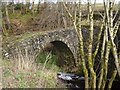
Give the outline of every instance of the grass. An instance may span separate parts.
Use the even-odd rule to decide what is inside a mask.
[[[43,52],[41,53],[37,56],[36,61],[38,63],[45,63],[45,60],[48,59],[47,62],[47,66],[50,67],[52,67],[48,65],[56,64],[57,57],[55,56],[57,55],[55,55],[50,52]],[[49,54],[49,56],[47,58],[46,56]]]
[[[24,41],[24,40],[29,38],[32,37],[39,35],[40,35],[44,32],[36,31],[31,32],[30,30],[25,30],[29,27],[30,23],[34,20],[32,20],[33,18],[32,14],[29,13],[25,14],[21,14],[18,12],[13,13],[9,14],[9,16],[12,27],[13,30],[6,30],[12,32],[7,35],[7,36],[3,34],[2,36],[3,40],[3,47],[5,43],[6,44],[8,45],[9,44],[16,44],[16,43]],[[16,34],[17,33],[19,34]]]
[[[20,20],[23,24],[27,24],[27,23],[33,16],[29,13],[25,14],[17,13],[11,13],[9,17],[10,17],[11,21],[15,19]]]
[[[6,37],[3,36],[3,42],[6,43],[14,43],[14,44],[19,42],[24,41],[24,40],[29,38],[32,37],[43,34],[40,32],[35,32],[29,33],[31,32],[27,32],[25,33],[20,35],[16,35],[16,36],[13,35],[9,37],[4,36]]]
[[[44,71],[38,70],[34,72],[32,72],[26,73],[28,72],[24,73],[20,73],[15,75],[11,75],[6,77],[3,77],[4,82],[3,84],[4,86],[2,87],[13,88],[55,88],[56,86],[56,72],[52,70],[46,70]]]
[[[24,30],[28,28],[26,27],[29,27],[30,23],[33,21],[35,23],[32,19],[33,19],[33,18],[32,14],[28,13],[24,14],[20,14],[20,13],[16,11],[15,13],[11,13],[9,16],[10,18],[10,22],[15,24],[16,25],[18,24],[16,23],[21,23],[21,25],[23,27],[19,28],[20,29],[16,31],[14,30],[12,31],[18,32],[22,32],[23,29],[23,33],[19,35],[14,35],[12,32],[10,36],[3,36],[3,46],[10,44],[13,44],[24,41],[26,39],[30,38],[30,37],[43,34],[44,33],[39,31],[31,32],[28,30]],[[86,25],[88,25],[88,22],[86,22],[86,19],[81,22],[83,26]],[[93,23],[97,26],[101,25],[98,23],[100,23],[99,20],[95,20],[95,23]],[[102,4],[97,4],[96,6],[98,10],[98,6],[100,9],[104,6]],[[86,11],[87,5],[82,5],[82,9],[83,7]],[[36,17],[41,17],[38,15],[36,15]],[[17,25],[19,26],[13,29],[15,29],[19,27],[20,25]],[[31,28],[34,29],[34,27]]]
[[[2,84],[3,82],[3,87],[6,88],[55,88],[57,83],[57,79],[56,75],[59,70],[59,68],[54,64],[56,63],[46,63],[46,66],[43,70],[44,64],[44,60],[41,62],[34,62],[35,59],[34,58],[30,58],[31,56],[29,57],[28,55],[29,59],[23,56],[19,53],[19,57],[20,55],[21,57],[12,59],[12,60],[7,59],[2,61],[3,65],[3,80]],[[43,56],[42,54],[42,59],[45,59],[46,59],[46,58],[48,54],[49,53],[44,54]],[[52,58],[50,58],[51,62],[55,60],[51,60],[54,59]],[[24,57],[24,59],[21,58]],[[52,55],[50,56],[52,57]],[[54,58],[55,59],[55,58],[53,55]],[[39,59],[41,59],[40,57]],[[20,59],[20,63],[19,61]],[[27,65],[29,66],[26,66]]]

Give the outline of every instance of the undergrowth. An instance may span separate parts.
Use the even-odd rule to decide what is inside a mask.
[[[53,55],[49,53],[46,53],[44,56],[43,54],[41,58],[38,58],[42,60],[38,60],[41,62],[35,62],[35,58],[32,56],[26,55],[28,54],[24,55],[22,55],[19,51],[19,55],[15,57],[12,59],[4,59],[2,63],[3,63],[3,88],[55,88],[57,84],[57,75],[56,77],[58,70],[59,72],[59,69],[55,64],[54,62],[51,62],[55,60],[55,56],[51,56]],[[47,60],[50,62],[47,62],[46,61]],[[45,65],[45,61],[46,62],[46,63]]]

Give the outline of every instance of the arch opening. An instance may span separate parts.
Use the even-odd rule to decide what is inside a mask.
[[[72,69],[74,69],[76,65],[75,64],[75,60],[73,54],[70,49],[64,42],[60,41],[53,41],[49,43],[47,43],[47,44],[44,48],[42,52],[41,51],[37,57],[38,62],[40,59],[41,61],[41,58],[45,56],[44,60],[43,59],[42,63],[46,62],[44,61],[48,55],[50,54],[51,56],[51,60],[50,62],[49,60],[50,64],[54,64],[53,63],[60,68],[61,71],[68,72],[74,72],[74,70]]]

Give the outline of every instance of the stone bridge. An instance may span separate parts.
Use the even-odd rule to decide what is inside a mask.
[[[76,63],[77,63],[77,61],[79,50],[79,46],[78,37],[77,37],[73,28],[66,28],[68,29],[64,29],[49,31],[44,33],[39,35],[39,34],[26,39],[18,43],[16,44],[18,45],[13,46],[15,45],[9,45],[4,48],[3,49],[3,54],[5,57],[9,57],[8,58],[13,56],[19,52],[19,50],[24,54],[26,50],[27,50],[29,54],[36,55],[41,51],[48,45],[51,43],[55,45],[54,42],[58,42],[58,44],[62,43],[66,45],[69,49],[73,56]],[[88,30],[84,28],[82,31],[84,40],[85,40],[84,42],[88,41],[86,39],[86,38],[88,39],[89,34]],[[98,36],[99,31],[98,33],[98,29],[95,29],[94,31],[94,42],[93,40],[94,44],[93,42],[94,45],[93,50],[95,50],[96,43],[95,43],[97,39],[97,37],[95,37],[97,34]],[[88,43],[84,44],[86,45],[87,48]],[[59,48],[63,48],[60,46],[59,44]],[[99,60],[99,57],[98,58]]]
[[[26,49],[27,49],[28,52],[33,54],[37,54],[38,53],[42,50],[50,43],[58,42],[60,43],[64,43],[66,46],[67,44],[67,46],[73,55],[75,60],[77,59],[78,51],[79,47],[78,43],[78,39],[73,29],[71,28],[69,28],[65,30],[64,29],[58,30],[47,32],[43,33],[45,34],[36,35],[26,39],[21,42],[17,43],[17,45],[13,46],[14,45],[9,45],[4,48],[3,50],[3,54],[4,56],[9,58],[10,57],[11,57],[17,53],[19,48],[19,50],[22,50],[23,54]]]

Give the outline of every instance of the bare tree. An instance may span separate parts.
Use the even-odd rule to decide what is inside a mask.
[[[30,11],[29,8],[30,10],[30,0],[26,0],[26,9],[25,7],[26,11],[25,10],[26,13]]]
[[[83,72],[85,77],[85,87],[87,89],[89,88],[89,81],[88,81],[88,71],[86,66],[86,62],[85,62],[85,52],[84,52],[84,47],[83,47],[83,36],[82,36],[82,30],[81,30],[81,1],[79,1],[79,9],[80,11],[79,11],[79,26],[78,27],[76,22],[77,21],[77,18],[76,18],[76,11],[75,11],[75,18],[73,18],[72,14],[70,12],[65,4],[64,1],[63,4],[65,8],[71,19],[72,19],[73,25],[74,25],[75,31],[77,35],[79,40],[79,43],[80,45],[79,45],[80,46],[80,54],[79,55],[80,58],[78,58],[78,61],[76,61],[78,64],[77,64],[78,67],[80,65],[80,61],[81,61],[82,64]],[[81,59],[81,60],[80,60]]]
[[[34,17],[35,12],[33,11],[35,11],[34,6],[34,0],[32,2],[32,6],[31,10]]]
[[[9,17],[8,8],[7,6],[8,2],[6,2],[5,5],[5,11],[6,21],[8,29],[9,31],[11,28],[10,21]]]
[[[14,13],[14,0],[12,0],[12,13]]]
[[[92,0],[88,0],[88,4],[89,10],[88,9],[89,13],[89,26],[90,24],[89,33],[90,31],[89,40],[88,53],[88,62],[90,73],[91,82],[90,85],[91,83],[91,88],[96,88],[96,74],[94,70],[93,63],[92,53],[92,49],[93,45],[92,46],[93,42],[93,12],[91,4],[92,6],[91,1]]]
[[[84,44],[83,40],[83,36],[81,30],[81,4],[79,4],[79,18],[76,17],[77,13],[77,11],[75,8],[75,18],[73,18],[73,16],[70,11],[64,3],[63,4],[67,12],[73,23],[75,30],[75,31],[77,35],[79,40],[80,51],[79,55],[80,57],[81,58],[76,61],[78,63],[82,62],[83,71],[85,78],[85,88],[90,88],[94,89],[98,88],[100,89],[104,89],[106,85],[108,77],[107,77],[109,72],[108,71],[109,66],[108,65],[110,62],[110,53],[112,50],[113,58],[114,56],[115,69],[114,67],[113,72],[110,80],[108,86],[108,88],[111,88],[113,80],[115,79],[117,73],[117,71],[120,77],[120,61],[119,63],[120,58],[117,56],[119,55],[117,51],[117,47],[114,41],[114,39],[118,30],[119,24],[120,23],[118,19],[114,25],[113,22],[114,20],[117,15],[115,14],[113,18],[113,12],[114,0],[103,0],[104,6],[104,15],[103,15],[100,13],[99,13],[102,17],[103,18],[102,23],[100,27],[100,31],[98,35],[97,45],[94,52],[93,51],[93,28],[94,24],[93,19],[94,8],[93,10],[91,0],[88,0],[88,13],[89,19],[88,17],[89,25],[89,41],[87,57],[87,63],[85,61],[85,57],[86,51],[85,53],[84,48],[83,44]],[[96,81],[96,77],[97,77],[94,66],[95,58],[98,52],[98,49],[101,48],[100,57],[101,55],[100,61],[99,59],[100,67],[100,73],[99,77],[98,86],[96,87],[97,82]],[[100,47],[100,43],[101,43],[100,39],[102,36],[102,47]],[[88,80],[88,76],[90,76],[90,83]],[[87,69],[86,64],[88,63],[88,64],[89,67]],[[80,64],[78,64],[79,67]],[[103,36],[102,34],[103,31]],[[89,71],[90,73],[87,72]],[[77,22],[78,20],[78,24]],[[99,74],[98,72],[97,74]]]
[[[41,0],[39,0],[37,8],[37,13],[40,13],[40,8]]]

